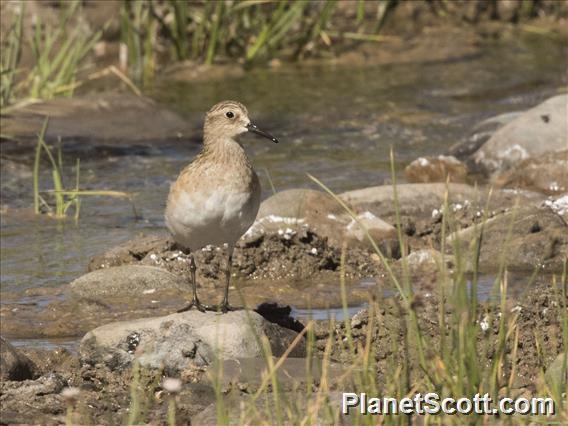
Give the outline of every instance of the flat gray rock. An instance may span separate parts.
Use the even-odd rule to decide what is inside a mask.
[[[446,192],[448,192],[448,204],[470,205],[479,208],[485,208],[489,192],[489,188],[477,188],[470,185],[458,183],[415,183],[413,184],[397,184],[397,191],[398,207],[401,214],[417,217],[431,217],[433,209],[440,209],[443,205]],[[395,197],[392,185],[382,185],[350,191],[340,194],[341,199],[350,204],[356,212],[361,213],[366,211],[391,221],[395,215]],[[514,205],[517,198],[521,198],[522,202],[536,202],[541,200],[542,196],[528,192],[519,192],[493,191],[490,200],[489,209],[499,208]]]
[[[538,191],[550,195],[568,193],[568,148],[567,150],[556,152],[549,152],[542,155],[531,157],[521,162],[514,167],[502,173],[495,173],[492,180],[498,187],[520,188]]]
[[[263,336],[267,338],[274,356],[281,356],[298,334],[293,331],[269,322],[254,311],[236,311],[223,314],[212,312],[202,313],[196,310],[186,312],[173,314],[167,316],[112,323],[97,328],[86,334],[80,343],[80,355],[83,363],[92,365],[103,364],[112,370],[119,370],[130,367],[136,359],[144,368],[163,368],[170,374],[176,374],[192,365],[209,365],[216,359],[222,360],[263,357],[263,351],[260,343]],[[303,356],[306,350],[303,341],[292,351],[291,356]]]
[[[399,209],[402,214],[417,215],[423,214],[430,215],[433,209],[438,209],[442,205],[447,188],[449,189],[449,202],[462,202],[478,199],[483,195],[471,186],[464,184],[450,183],[448,187],[443,183],[416,183],[414,184],[403,184],[397,185],[397,190]],[[374,214],[393,217],[395,213],[394,192],[392,185],[382,185],[350,191],[340,194],[341,199],[352,205],[356,212],[369,211]]]
[[[557,152],[568,148],[568,95],[564,94],[554,97],[527,111],[497,130],[491,137],[474,155],[475,162],[481,165],[491,173],[505,170],[528,158],[551,152]]]
[[[340,246],[345,240],[353,246],[361,246],[365,248],[371,248],[366,236],[367,230],[376,242],[396,240],[396,231],[394,227],[370,212],[364,212],[354,221],[345,209],[331,196],[321,191],[306,189],[291,189],[274,194],[262,203],[256,221],[247,234],[251,238],[260,233],[269,234],[279,232],[298,232],[301,227],[308,227],[320,235],[327,238],[333,245]]]
[[[158,290],[173,289],[177,289],[181,291],[188,291],[190,288],[189,283],[182,277],[171,273],[164,269],[152,266],[130,265],[123,265],[114,267],[100,269],[86,274],[76,279],[70,283],[70,292],[72,296],[97,299],[100,298],[108,298],[114,296],[135,296],[144,294],[144,292],[153,292]]]
[[[553,210],[555,205],[536,207],[534,206],[520,207],[516,210],[511,210],[487,220],[483,228],[483,234],[480,258],[480,266],[483,271],[498,270],[503,260],[509,271],[532,272],[537,268],[546,273],[562,273],[568,254],[568,228],[567,223],[561,212]],[[479,238],[480,226],[472,226],[451,234],[447,239],[448,247],[453,248],[456,243],[461,247],[461,252],[468,258],[474,258],[473,250],[475,241]]]

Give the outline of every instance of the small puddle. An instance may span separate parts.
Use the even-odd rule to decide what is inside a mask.
[[[367,302],[359,305],[348,307],[345,309],[341,307],[340,308],[318,309],[302,309],[292,308],[291,315],[294,319],[301,320],[327,320],[344,321],[347,313],[347,318],[351,318],[360,311],[368,306]]]
[[[59,338],[43,339],[40,338],[36,339],[7,339],[15,348],[22,347],[33,349],[49,350],[51,351],[63,348],[74,354],[78,353],[79,345],[81,339],[75,338]]]
[[[350,305],[345,309],[342,307],[318,308],[299,308],[293,307],[290,315],[297,320],[327,320],[344,321],[346,317],[351,318],[360,311],[368,307],[368,303],[361,303]],[[477,289],[477,294],[478,302],[498,302],[500,299],[499,291],[495,287],[496,274],[482,274],[478,276]],[[530,278],[530,274],[508,274],[508,296],[519,296],[526,288]],[[370,289],[376,285],[376,281],[372,278],[365,278],[359,283],[359,287]],[[392,289],[384,289],[381,295],[385,298],[391,298],[398,292]],[[469,293],[473,284],[471,278],[467,282],[467,289]]]

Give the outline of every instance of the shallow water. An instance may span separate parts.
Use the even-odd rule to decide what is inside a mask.
[[[554,94],[566,81],[565,48],[551,41],[532,37],[521,37],[514,42],[487,48],[482,54],[448,62],[390,65],[354,68],[345,65],[300,67],[284,66],[276,70],[257,69],[237,78],[228,77],[221,81],[193,83],[164,83],[150,94],[159,102],[166,103],[193,122],[198,122],[206,110],[217,101],[228,98],[242,100],[259,126],[270,131],[282,141],[278,145],[252,137],[245,142],[261,178],[265,197],[270,194],[268,172],[276,189],[312,186],[305,173],[315,175],[337,192],[382,183],[389,180],[389,148],[394,146],[398,170],[420,155],[438,155],[466,135],[473,125],[483,119],[500,113],[525,109]],[[134,201],[141,219],[136,221],[129,203],[109,198],[84,199],[79,224],[72,221],[59,222],[22,213],[1,215],[1,291],[21,291],[37,287],[57,287],[83,274],[90,257],[142,232],[155,232],[164,230],[162,214],[170,182],[197,151],[198,147],[190,143],[172,143],[144,149],[125,150],[99,156],[82,154],[82,182],[85,187],[124,190],[135,194]],[[31,204],[31,179],[27,176],[7,189],[3,182],[3,204],[28,208]],[[80,150],[72,144],[63,148],[69,163]]]
[[[66,349],[72,353],[76,353],[78,352],[80,340],[75,338],[61,338],[59,339],[10,339],[11,344],[16,347],[23,347],[35,349],[41,349],[50,351],[62,348]]]
[[[363,303],[348,305],[345,309],[341,306],[324,309],[314,309],[293,307],[290,315],[296,319],[305,320],[327,320],[344,321],[346,316],[350,318],[363,309],[368,308],[368,303]],[[495,301],[499,301],[500,297],[500,289],[495,287],[496,281],[496,274],[480,274],[477,283],[477,297],[480,302]],[[529,289],[529,281],[526,275],[522,274],[508,274],[508,285],[513,288],[508,290],[508,296],[517,297]],[[360,287],[366,287],[371,289],[376,286],[375,280],[367,279],[360,283]],[[388,298],[395,296],[396,291],[391,289],[383,289],[382,296]],[[472,287],[472,279],[467,280],[467,289],[469,295]]]

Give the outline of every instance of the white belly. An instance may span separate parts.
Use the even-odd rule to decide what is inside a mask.
[[[174,202],[168,203],[165,216],[166,223],[176,242],[192,250],[197,250],[208,245],[220,246],[226,243],[233,246],[240,237],[250,228],[256,217],[260,202],[260,191],[246,192],[235,192],[218,188],[212,191],[193,193],[181,192]]]

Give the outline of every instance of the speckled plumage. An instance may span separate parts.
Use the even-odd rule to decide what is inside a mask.
[[[259,180],[238,138],[244,133],[250,131],[261,134],[277,143],[277,140],[250,123],[247,110],[242,104],[234,101],[224,101],[212,107],[206,115],[204,129],[204,144],[202,150],[192,162],[182,170],[177,179],[170,189],[165,215],[166,223],[175,241],[182,246],[194,251],[208,245],[220,246],[226,243],[229,247],[228,269],[230,268],[231,254],[236,241],[248,230],[255,220],[259,208],[261,191]],[[201,306],[195,293],[194,270],[191,277],[194,288],[194,300],[190,306]],[[221,308],[226,311],[228,304],[226,295]],[[192,270],[196,267],[191,256]],[[227,289],[230,274],[227,273]]]
[[[230,139],[216,142],[216,146],[205,149],[191,164],[184,168],[171,188],[166,209],[166,223],[176,242],[194,251],[210,244],[220,246],[225,243],[232,247],[253,223],[259,208],[261,190],[259,181],[243,149],[236,141]]]

